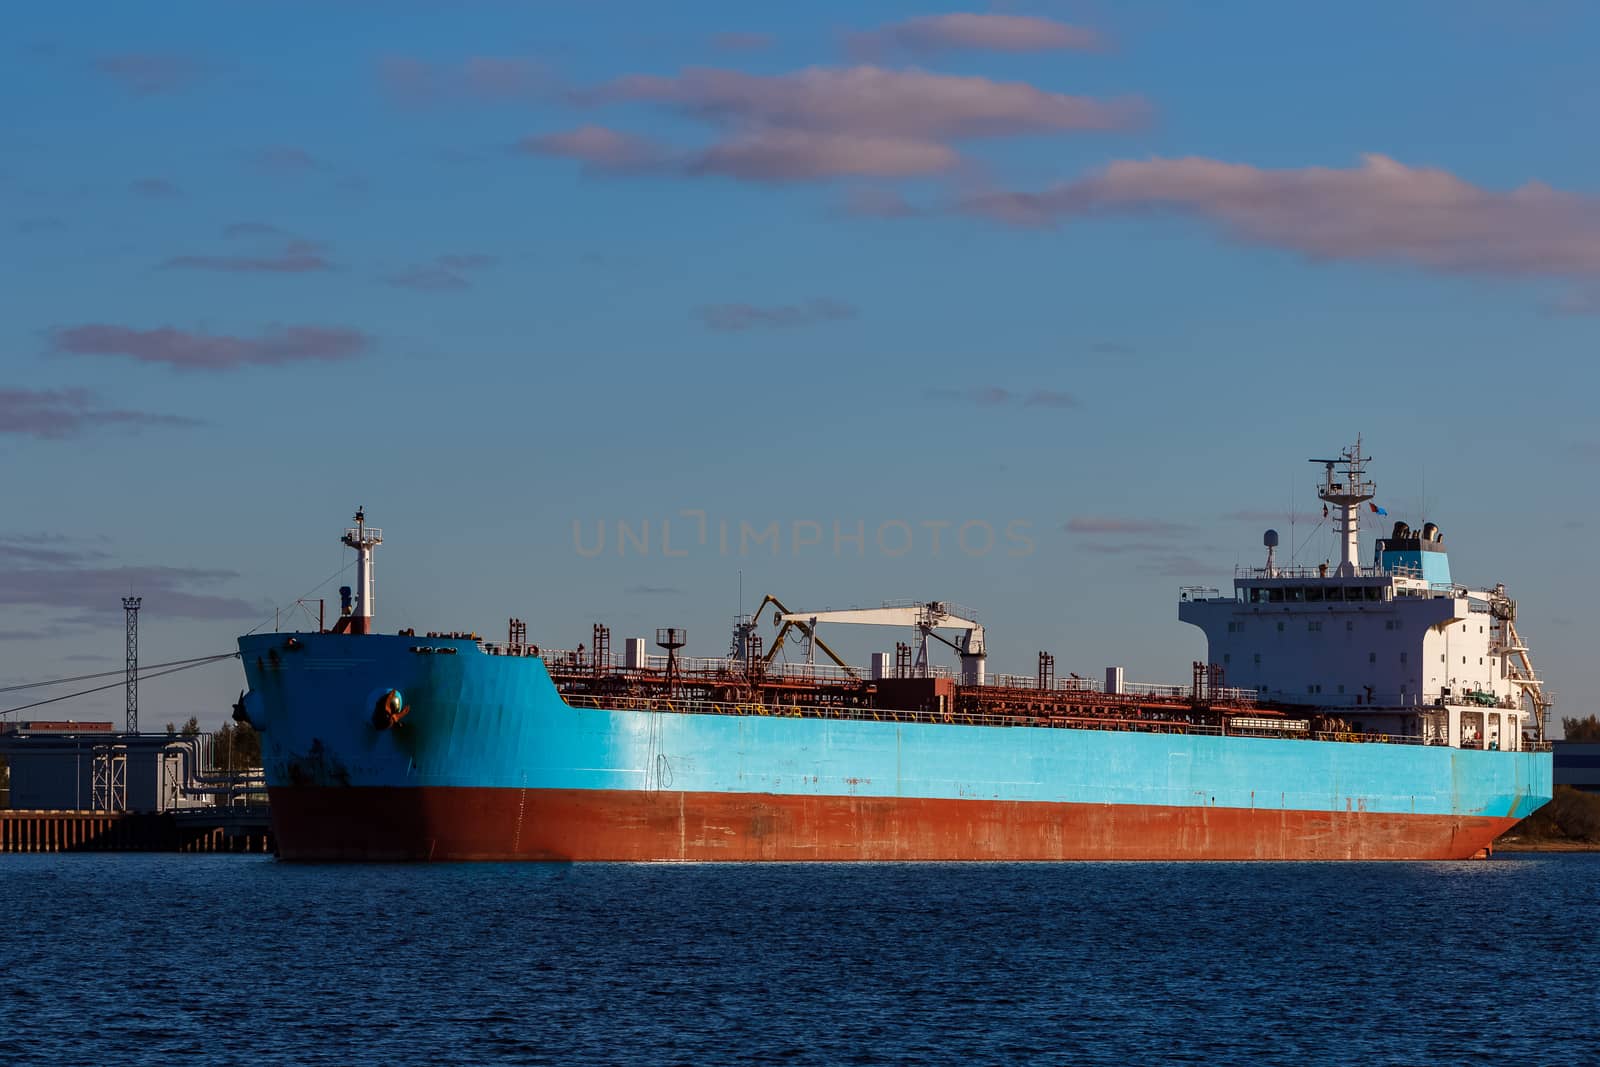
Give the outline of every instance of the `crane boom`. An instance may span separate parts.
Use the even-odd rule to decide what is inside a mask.
[[[934,601],[906,604],[891,604],[876,608],[849,609],[812,612],[790,612],[774,600],[781,614],[777,618],[785,625],[813,627],[825,622],[845,624],[912,627],[922,635],[925,661],[926,639],[931,636],[955,649],[961,657],[963,682],[982,684],[986,660],[983,626],[975,620],[953,612],[945,602]],[[960,635],[958,644],[934,632],[940,629],[956,630]]]

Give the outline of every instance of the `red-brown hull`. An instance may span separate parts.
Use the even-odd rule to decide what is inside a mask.
[[[1432,860],[1469,858],[1483,853],[1514,818],[1194,807],[1170,807],[838,796],[785,796],[758,794],[468,788],[368,788],[299,786],[271,790],[274,829],[281,858],[292,860],[817,861],[1298,860]]]

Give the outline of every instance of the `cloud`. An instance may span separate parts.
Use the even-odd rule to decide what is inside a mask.
[[[854,318],[858,312],[854,306],[837,300],[818,298],[801,305],[785,305],[764,307],[739,303],[706,306],[696,309],[696,313],[708,328],[719,331],[741,331],[757,328],[781,328],[802,326]]]
[[[149,53],[124,53],[99,57],[94,60],[94,68],[100,73],[114,80],[126,90],[137,96],[147,96],[173,92],[184,89],[199,79],[204,72],[204,66],[193,60],[177,55]]]
[[[79,388],[36,390],[14,387],[0,387],[0,435],[27,436],[43,440],[60,440],[103,429],[119,429],[136,432],[147,428],[200,426],[199,420],[178,416],[104,407],[92,391]]]
[[[760,32],[735,32],[719,33],[713,36],[711,44],[719,50],[729,52],[749,52],[765,50],[773,45],[776,39],[773,34]]]
[[[1021,406],[1026,407],[1066,409],[1076,407],[1078,402],[1073,394],[1059,390],[1043,389],[1021,392],[994,386],[976,386],[962,389],[943,387],[932,387],[924,390],[924,394],[928,399],[944,402],[966,402],[981,407]]]
[[[0,588],[0,605],[77,612],[72,622],[92,625],[102,617],[106,623],[121,622],[120,598],[132,591],[144,598],[143,611],[160,617],[223,620],[257,617],[262,609],[241,599],[194,590],[211,588],[239,576],[232,570],[140,565],[109,565],[100,552],[85,552],[59,563],[42,563],[6,559],[6,544],[0,540]]]
[[[435,64],[412,56],[385,56],[378,64],[379,80],[385,91],[395,102],[408,106],[420,107],[469,99],[510,100],[537,98],[553,91],[557,82],[547,65],[539,61],[521,57],[473,56],[453,65]]]
[[[649,139],[597,125],[587,125],[570,130],[524,138],[516,146],[517,150],[526,153],[572,159],[584,164],[586,169],[596,171],[640,171],[660,168],[669,164],[673,154],[663,146]]]
[[[1009,192],[973,198],[964,205],[966,211],[1016,225],[1046,227],[1066,218],[1169,213],[1206,220],[1234,240],[1286,249],[1313,260],[1382,260],[1448,273],[1571,276],[1600,274],[1600,198],[1558,191],[1534,181],[1505,193],[1474,186],[1442,170],[1411,167],[1380,155],[1365,155],[1358,167],[1343,170],[1318,167],[1272,170],[1202,158],[1119,161],[1085,177],[1035,193]]]
[[[158,265],[160,269],[183,269],[233,273],[267,273],[294,274],[330,271],[337,268],[324,255],[325,246],[319,242],[290,237],[278,227],[260,222],[239,222],[223,227],[223,236],[229,240],[251,242],[258,246],[258,250],[250,254],[199,255],[189,254],[170,257]],[[266,240],[261,238],[279,238],[282,242]]]
[[[387,284],[397,287],[430,292],[460,291],[471,287],[471,282],[466,276],[467,272],[489,268],[498,262],[498,257],[480,253],[457,253],[437,256],[432,263],[412,266],[383,279]]]
[[[955,50],[977,50],[1015,53],[1063,50],[1092,51],[1106,47],[1105,39],[1095,30],[1040,17],[998,14],[953,13],[944,15],[914,17],[873,30],[847,35],[847,45],[858,54],[873,55],[889,49],[926,55]]]
[[[687,175],[717,175],[762,182],[828,179],[845,176],[897,177],[945,172],[961,162],[952,142],[978,138],[1126,128],[1142,121],[1148,108],[1138,99],[1104,101],[1050,92],[1020,83],[864,65],[846,68],[815,67],[782,75],[755,75],[715,68],[692,68],[672,77],[629,75],[573,97],[586,104],[652,103],[712,124],[719,131],[712,143],[694,148],[672,149],[598,125],[522,141],[521,150],[578,159],[594,170],[635,171],[668,170]]]
[[[320,253],[320,245],[313,242],[293,241],[287,244],[281,253],[266,255],[183,255],[171,257],[160,264],[160,269],[190,269],[237,273],[307,273],[334,270],[333,264]]]
[[[182,195],[181,189],[172,182],[159,178],[141,178],[131,182],[129,186],[130,191],[138,195],[154,199],[167,198],[175,198]]]
[[[353,328],[304,325],[276,328],[257,338],[201,333],[165,327],[145,330],[110,324],[86,324],[52,331],[52,348],[57,354],[88,356],[124,356],[143,363],[158,363],[185,370],[228,370],[250,365],[281,365],[298,362],[325,362],[356,358],[370,346],[371,337]]]
[[[632,75],[617,79],[590,95],[597,102],[638,101],[659,103],[714,122],[904,139],[958,139],[1067,131],[1123,129],[1143,119],[1147,108],[1138,100],[1105,101],[1044,91],[1025,84],[912,70],[893,70],[866,65],[847,68],[814,67],[788,74],[765,76],[711,68],[691,68],[674,77]]]
[[[258,169],[275,174],[294,174],[320,168],[321,164],[312,154],[303,148],[292,146],[274,146],[260,150],[253,155],[252,162]]]
[[[768,128],[737,134],[707,149],[688,166],[689,174],[713,173],[754,181],[794,181],[841,176],[896,177],[930,174],[950,170],[960,161],[957,152],[944,144],[926,140],[795,129]]]
[[[840,213],[853,216],[887,219],[910,218],[925,213],[898,191],[874,186],[859,186],[847,191],[837,207]]]
[[[1100,516],[1081,516],[1071,518],[1062,528],[1067,532],[1077,534],[1100,535],[1127,534],[1162,537],[1174,537],[1190,532],[1191,526],[1158,519]]]

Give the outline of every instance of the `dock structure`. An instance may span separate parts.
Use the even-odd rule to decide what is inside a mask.
[[[0,752],[10,768],[9,806],[0,809],[0,852],[135,851],[202,852],[272,852],[274,848],[262,770],[217,771],[209,736],[118,733],[110,722],[65,721],[0,723]]]
[[[190,812],[139,812],[96,810],[0,810],[0,853],[87,852],[123,851],[201,853],[270,853],[275,850],[267,811],[263,807],[252,809],[201,809]]]

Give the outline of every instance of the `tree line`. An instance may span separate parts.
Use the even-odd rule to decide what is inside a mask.
[[[1562,718],[1562,724],[1565,740],[1575,742],[1600,742],[1600,718],[1595,714],[1591,714],[1585,718]]]
[[[260,735],[247,723],[227,723],[212,735],[211,769],[222,771],[239,771],[261,767]],[[168,736],[197,737],[202,733],[197,717],[192,717],[180,728],[172,723],[165,724]]]

